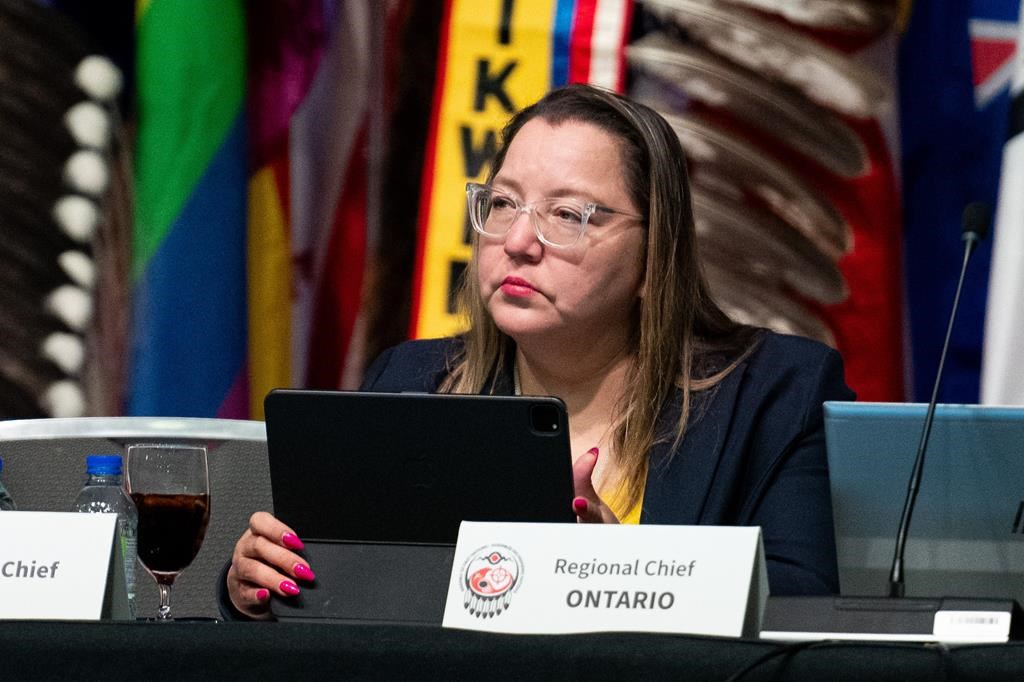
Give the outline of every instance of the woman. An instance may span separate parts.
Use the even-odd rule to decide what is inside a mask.
[[[683,152],[671,127],[653,110],[603,90],[577,84],[554,91],[513,117],[507,127],[487,185],[467,185],[470,219],[478,234],[459,300],[470,321],[470,331],[456,339],[408,342],[385,352],[368,371],[363,390],[556,395],[568,406],[576,497],[570,502],[581,522],[762,525],[772,594],[829,593],[838,588],[821,410],[824,399],[851,399],[838,354],[818,343],[734,324],[714,303],[701,276]],[[313,573],[294,550],[302,548],[295,531],[265,513],[256,513],[236,547],[226,582],[233,607],[252,618],[266,613],[270,595],[293,596]]]

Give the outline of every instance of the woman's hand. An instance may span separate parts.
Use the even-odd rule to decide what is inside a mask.
[[[268,616],[271,593],[284,597],[297,595],[300,591],[296,581],[312,581],[316,577],[303,558],[292,550],[302,550],[304,545],[294,531],[267,512],[256,512],[250,518],[248,528],[236,543],[226,581],[230,600],[238,611],[252,618],[264,618]]]
[[[594,447],[578,458],[573,465],[574,490],[576,496],[573,500],[573,509],[581,523],[619,523],[618,519],[607,505],[601,500],[593,486],[592,478],[599,454],[598,448]]]

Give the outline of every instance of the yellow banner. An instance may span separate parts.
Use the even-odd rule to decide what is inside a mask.
[[[542,97],[550,85],[555,0],[450,0],[446,44],[441,47],[444,69],[438,89],[433,130],[433,157],[428,159],[424,187],[426,217],[422,220],[416,282],[418,288],[412,333],[416,338],[447,336],[462,331],[465,322],[455,315],[453,294],[459,277],[469,260],[471,228],[466,219],[465,183],[483,180],[487,175],[490,160],[499,145],[501,128],[513,113]]]

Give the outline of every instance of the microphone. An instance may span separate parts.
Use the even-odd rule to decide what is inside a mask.
[[[1002,599],[967,597],[904,597],[904,555],[910,524],[920,485],[925,457],[949,344],[970,257],[980,241],[985,238],[990,218],[989,210],[983,203],[972,203],[964,210],[962,219],[963,261],[931,396],[905,499],[886,596],[770,597],[767,602],[760,634],[761,638],[785,641],[800,641],[824,639],[966,642],[1003,642],[1024,635],[1024,616],[1013,598]]]
[[[962,220],[962,240],[967,243],[971,252],[978,243],[986,238],[991,217],[989,206],[982,202],[973,202],[964,209]]]
[[[987,234],[991,215],[987,204],[972,201],[964,210],[962,216],[962,240],[964,244],[963,260],[931,396],[927,409],[921,437],[910,477],[902,514],[897,534],[893,560],[889,574],[888,593],[890,597],[903,597],[905,590],[904,557],[908,534],[922,476],[926,451],[937,403],[946,358],[967,269],[970,258],[977,245]]]

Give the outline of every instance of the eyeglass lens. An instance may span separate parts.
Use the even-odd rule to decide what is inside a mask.
[[[522,211],[530,213],[533,226],[538,230],[544,241],[557,245],[571,245],[577,241],[585,226],[589,212],[587,207],[574,200],[557,198],[538,201],[531,204],[521,205],[513,198],[481,188],[473,193],[470,210],[474,225],[478,231],[491,236],[504,236]]]

